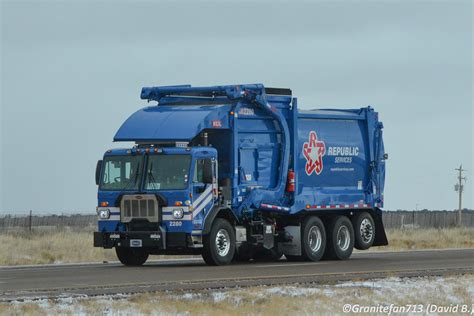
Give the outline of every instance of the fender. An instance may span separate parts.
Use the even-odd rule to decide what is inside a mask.
[[[204,220],[204,223],[202,233],[204,235],[209,234],[214,220],[217,217],[221,217],[230,220],[235,221],[235,223],[238,223],[238,219],[235,215],[230,209],[226,208],[219,207],[218,205],[214,205],[206,216]]]

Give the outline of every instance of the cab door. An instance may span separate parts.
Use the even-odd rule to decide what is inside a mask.
[[[217,162],[215,158],[200,158],[195,160],[193,168],[193,180],[192,197],[193,219],[202,220],[212,207],[217,196]]]

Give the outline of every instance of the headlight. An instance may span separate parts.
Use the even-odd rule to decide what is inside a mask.
[[[184,214],[184,209],[182,208],[175,208],[173,211],[173,216],[175,219],[179,219],[183,218]]]
[[[109,219],[110,217],[110,210],[108,209],[102,209],[98,211],[98,215],[100,219]]]

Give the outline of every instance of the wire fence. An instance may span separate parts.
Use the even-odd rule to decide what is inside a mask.
[[[456,227],[458,223],[458,211],[387,211],[383,213],[383,220],[385,228],[447,228]],[[463,210],[461,220],[463,227],[474,227],[474,210]]]
[[[52,228],[61,229],[66,228],[85,229],[89,229],[97,225],[97,215],[93,214],[72,214],[50,215],[35,215],[33,212],[27,215],[23,214],[24,215],[10,214],[0,215],[0,233],[22,230],[45,229],[54,229]]]
[[[72,214],[50,215],[36,215],[33,213],[20,215],[8,214],[0,214],[0,233],[22,230],[31,230],[40,228],[59,229],[67,228],[80,229],[93,229],[97,224],[97,216],[94,214]],[[385,228],[448,228],[457,227],[458,213],[451,211],[383,211],[383,219]],[[467,227],[474,227],[474,210],[464,210],[462,214],[462,226]]]

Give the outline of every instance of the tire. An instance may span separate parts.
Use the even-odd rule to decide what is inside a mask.
[[[301,238],[302,248],[302,258],[307,261],[319,261],[323,256],[325,252],[326,244],[326,232],[325,227],[323,223],[319,217],[314,216],[310,216],[305,219],[302,226],[302,234]]]
[[[235,232],[233,227],[227,220],[220,218],[216,218],[212,224],[211,230],[209,234],[203,237],[203,248],[202,257],[207,264],[216,266],[229,264],[235,256]]]
[[[351,221],[345,216],[337,216],[328,222],[326,227],[327,231],[327,243],[326,250],[324,256],[325,259],[329,259],[344,260],[348,259],[351,255],[353,251],[355,238],[354,237],[354,230]]]
[[[364,212],[357,214],[353,217],[352,221],[354,229],[355,241],[354,248],[361,250],[365,250],[369,248],[373,245],[375,238],[375,226],[374,221],[371,215],[367,212]]]
[[[130,266],[140,266],[144,264],[147,260],[149,256],[147,252],[142,249],[136,249],[124,247],[116,247],[115,250],[116,250],[116,254],[119,260],[123,265]]]

